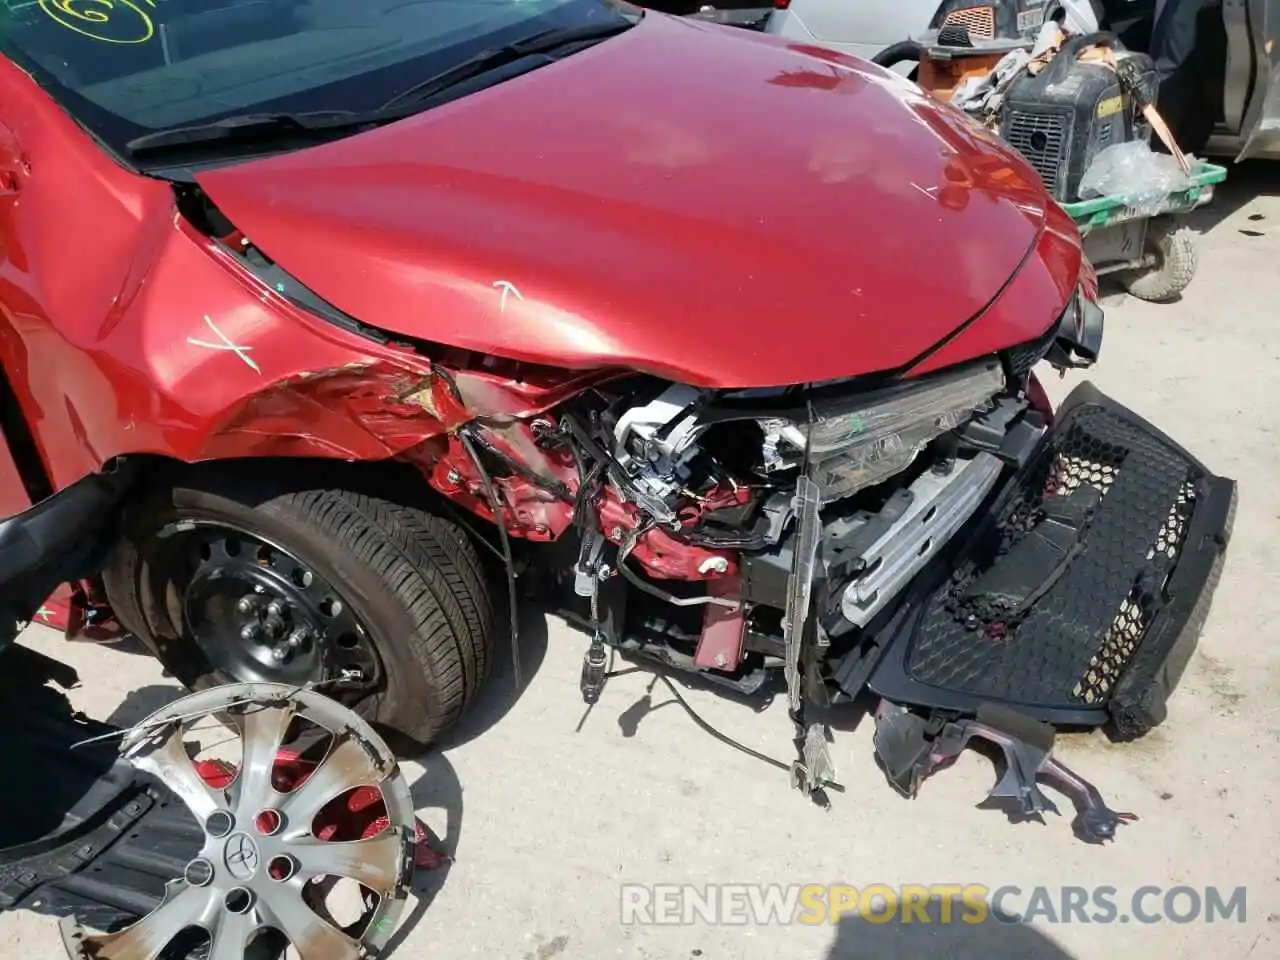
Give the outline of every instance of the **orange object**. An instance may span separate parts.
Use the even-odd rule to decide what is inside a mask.
[[[990,73],[1007,51],[963,53],[945,58],[935,58],[922,51],[916,82],[919,86],[939,100],[949,102],[953,93],[963,82],[971,77],[984,77]]]

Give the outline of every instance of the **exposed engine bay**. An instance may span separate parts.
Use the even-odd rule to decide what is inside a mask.
[[[583,461],[609,452],[612,462],[586,477],[588,504],[610,491],[636,510],[635,523],[611,523],[603,510],[594,530],[588,517],[574,576],[576,592],[590,598],[595,582],[616,577],[667,607],[667,617],[683,609],[687,640],[667,639],[662,654],[670,663],[715,671],[748,688],[761,682],[761,671],[785,667],[787,644],[798,642],[809,605],[793,594],[798,585],[813,585],[816,636],[824,648],[868,624],[943,546],[989,492],[1000,473],[1000,460],[986,448],[965,442],[961,426],[980,418],[1019,422],[1018,437],[1032,445],[1045,426],[1025,398],[1007,394],[1004,368],[993,358],[913,384],[893,384],[850,394],[846,385],[792,392],[707,394],[676,385],[643,404],[633,405],[634,391],[620,391],[606,409],[567,413],[569,442]],[[614,442],[610,451],[594,442],[588,422]],[[607,545],[617,546],[612,561],[603,557]],[[726,626],[724,611],[733,611],[736,621]]]
[[[631,377],[598,385],[533,422],[533,442],[550,463],[572,465],[578,476],[559,478],[572,497],[571,524],[553,547],[524,556],[542,595],[557,595],[564,613],[591,633],[580,682],[585,701],[594,704],[605,684],[608,647],[631,652],[750,695],[781,679],[797,734],[793,781],[822,804],[835,781],[825,725],[810,720],[805,708],[854,700],[868,687],[879,696],[877,750],[892,783],[907,795],[975,735],[1005,748],[1008,772],[992,795],[1013,800],[1023,815],[1054,809],[1035,785],[1038,777],[1070,794],[1078,809],[1076,832],[1091,843],[1106,840],[1132,816],[1110,812],[1094,788],[1050,758],[1055,727],[1107,726],[1123,737],[1139,736],[1161,719],[1171,677],[1152,670],[1161,657],[1142,635],[1215,578],[1234,500],[1234,484],[1218,480],[1085,384],[1053,418],[1029,368],[1042,359],[1061,369],[1092,364],[1103,334],[1101,309],[1079,294],[1056,324],[1033,344],[914,380],[824,384],[777,390],[711,391]],[[1178,566],[1197,504],[1208,508],[1219,539],[1194,563]],[[497,514],[514,491],[476,455],[476,465]],[[1164,638],[1184,648],[1200,626],[1194,622]],[[1091,545],[1111,567],[1100,581]],[[1106,583],[1095,603],[1070,603]],[[1198,587],[1171,591],[1179,572]],[[1104,557],[1111,549],[1126,554],[1129,567]],[[529,512],[515,496],[516,516]]]
[[[513,564],[539,597],[555,596],[559,610],[590,633],[580,686],[587,704],[598,700],[606,679],[609,647],[635,654],[749,695],[784,686],[796,733],[795,784],[823,803],[835,780],[826,727],[809,719],[806,708],[852,701],[868,687],[883,696],[877,748],[895,786],[912,796],[924,777],[976,735],[1005,745],[1011,771],[995,794],[1016,800],[1028,814],[1053,808],[1035,786],[1038,775],[1070,793],[1078,805],[1077,832],[1090,841],[1106,840],[1130,815],[1112,815],[1091,786],[1051,760],[1054,725],[1124,727],[1124,736],[1138,736],[1159,718],[1114,696],[1131,674],[1141,630],[1155,619],[1159,589],[1143,596],[1130,584],[1094,611],[1095,636],[1075,639],[1066,692],[1052,690],[1038,702],[1014,690],[984,691],[982,677],[999,676],[1004,660],[1038,656],[1031,636],[1040,604],[1070,586],[1080,555],[1101,536],[1090,528],[1135,436],[1122,427],[1085,462],[1055,450],[1055,434],[1078,435],[1078,426],[1054,417],[1029,368],[1042,359],[1061,369],[1091,365],[1100,347],[1103,314],[1091,299],[1078,293],[1062,317],[1036,342],[918,379],[882,378],[766,390],[714,391],[632,376],[604,381],[532,420],[524,437],[514,425],[463,430],[462,445],[475,456],[473,473],[454,461],[447,474],[460,497],[488,498],[491,515],[515,514],[503,532],[556,542],[512,552]],[[932,664],[910,621],[941,596],[942,635],[985,668],[962,681],[919,679],[897,657],[908,647]],[[1172,561],[1185,538],[1199,467],[1185,464],[1168,502],[1157,507],[1148,555]],[[1087,413],[1110,403],[1089,388],[1066,405]],[[1113,634],[1128,628],[1127,647],[1117,650]],[[1017,751],[1036,743],[1034,763]],[[1124,478],[1140,476],[1136,456]],[[966,565],[975,541],[983,555]]]

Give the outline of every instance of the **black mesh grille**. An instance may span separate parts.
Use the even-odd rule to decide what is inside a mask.
[[[907,662],[908,673],[919,682],[990,698],[1062,706],[1104,706],[1118,678],[1139,648],[1149,624],[1162,605],[1162,588],[1178,560],[1202,479],[1184,456],[1117,413],[1097,405],[1075,409],[1010,491],[993,521],[976,533],[975,547],[966,551],[948,585],[934,594],[913,636]],[[1047,501],[1083,487],[1092,487],[1098,496],[1065,569],[1026,609],[1002,609],[987,599],[975,600],[971,587],[1023,538],[1035,531]]]
[[[1066,313],[1037,339],[1006,349],[1005,354],[1013,379],[1020,381],[1047,354],[1057,335]]]
[[[1047,189],[1053,194],[1057,194],[1065,160],[1068,136],[1067,119],[1060,115],[1013,110],[1007,121],[1006,134],[1007,141],[1026,158],[1041,177]]]

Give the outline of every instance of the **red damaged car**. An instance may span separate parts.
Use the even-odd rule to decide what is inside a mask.
[[[907,794],[974,735],[1001,743],[1012,771],[997,791],[1031,812],[1049,808],[1036,778],[1058,783],[1076,800],[1085,838],[1106,839],[1123,818],[1049,755],[1054,728],[1103,726],[1131,738],[1159,723],[1204,621],[1230,529],[1236,490],[1154,428],[1085,384],[1053,412],[1031,368],[1087,366],[1097,358],[1104,321],[1076,231],[1019,155],[899,77],[847,56],[600,0],[165,0],[41,0],[0,11],[0,290],[5,512],[20,520],[33,503],[73,524],[123,513],[91,536],[70,586],[72,635],[135,634],[189,687],[235,679],[317,684],[409,742],[431,743],[481,690],[507,619],[506,605],[536,598],[585,628],[582,696],[597,699],[611,647],[746,693],[783,687],[797,730],[796,784],[820,799],[834,779],[816,706],[878,696],[876,747],[891,782]]]

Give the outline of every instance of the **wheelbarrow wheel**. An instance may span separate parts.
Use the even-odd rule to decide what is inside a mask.
[[[1167,303],[1176,300],[1194,277],[1198,260],[1195,235],[1188,227],[1178,227],[1176,220],[1166,218],[1155,218],[1148,224],[1145,251],[1154,261],[1150,267],[1122,272],[1119,278],[1130,294],[1140,299],[1155,303]]]

